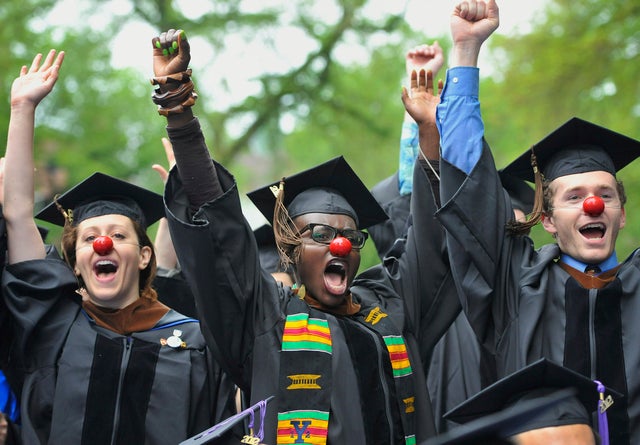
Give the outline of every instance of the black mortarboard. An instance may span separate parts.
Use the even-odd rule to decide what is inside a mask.
[[[535,394],[542,394],[542,398],[548,397],[547,391],[569,388],[573,388],[577,391],[575,400],[581,404],[580,410],[584,409],[590,422],[590,414],[597,410],[600,396],[596,382],[576,372],[547,359],[543,358],[501,379],[479,392],[445,414],[445,418],[460,423],[468,422],[490,414],[498,412],[510,406],[511,403],[530,393]],[[610,398],[613,403],[622,398],[622,394],[609,388],[604,387],[604,399]],[[550,417],[548,426],[552,426],[554,418]],[[527,430],[523,429],[520,431],[513,430],[512,434]]]
[[[259,248],[266,247],[274,247],[274,249],[276,245],[275,240],[275,236],[271,225],[266,223],[253,230],[254,236],[256,238],[257,244]]]
[[[625,166],[640,156],[640,141],[628,137],[579,118],[574,117],[559,127],[504,168],[504,172],[534,183],[534,172],[531,162],[531,149],[535,155],[539,168],[545,178],[550,181],[559,177],[566,175],[600,170],[609,172],[614,175]]]
[[[513,206],[516,209],[522,210],[526,214],[531,213],[534,204],[535,192],[533,188],[525,181],[519,178],[504,172],[502,169],[499,172],[502,185],[509,195]]]
[[[164,206],[162,196],[151,191],[102,173],[96,172],[57,198],[57,202],[64,210],[72,216],[72,224],[76,225],[84,219],[110,214],[119,214],[127,216],[141,224],[144,229],[164,216]],[[36,218],[61,226],[65,225],[65,217],[58,208],[56,202],[52,202],[37,214]]]
[[[280,257],[277,249],[274,232],[272,226],[268,224],[263,224],[263,225],[254,230],[253,232],[257,242],[261,266],[270,273],[279,272]]]
[[[284,205],[287,209],[291,218],[308,213],[324,213],[349,215],[354,219],[359,229],[363,229],[388,219],[387,215],[367,188],[343,157],[339,156],[319,165],[291,176],[284,178]],[[269,222],[273,222],[275,198],[279,185],[279,181],[249,193],[248,196]]]
[[[527,401],[512,408],[481,417],[458,427],[453,428],[442,434],[421,443],[420,445],[494,445],[513,444],[508,439],[513,435],[513,431],[517,431],[520,424],[529,422],[556,404],[576,395],[576,388],[567,388],[552,393],[545,397]]]
[[[38,224],[37,228],[43,241],[47,241],[46,240],[47,235],[48,237],[49,229],[46,228],[39,225]]]

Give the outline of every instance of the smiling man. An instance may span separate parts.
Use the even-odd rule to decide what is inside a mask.
[[[624,189],[616,173],[640,155],[640,142],[578,118],[570,119],[505,168],[505,172],[536,184],[536,200],[533,211],[526,222],[509,223],[512,213],[511,204],[501,191],[501,184],[491,152],[485,140],[478,96],[479,74],[477,59],[481,44],[498,27],[498,8],[494,0],[478,1],[462,2],[452,15],[453,59],[437,111],[442,146],[441,181],[441,208],[436,215],[446,229],[450,260],[454,276],[462,290],[463,306],[478,337],[495,354],[499,377],[514,372],[543,357],[612,388],[626,396],[607,409],[611,444],[640,444],[640,349],[636,346],[640,332],[640,255],[637,250],[621,264],[618,260],[615,248],[618,235],[626,222]],[[545,437],[551,431],[560,443],[590,443],[575,440],[576,435],[590,436],[585,427],[592,426],[590,414],[563,408],[522,428],[526,439]],[[556,242],[536,249],[525,231],[540,221]]]
[[[538,222],[554,237],[563,255],[562,262],[591,275],[597,275],[618,265],[615,253],[615,244],[620,230],[625,226],[626,220],[625,208],[626,196],[622,182],[617,180],[616,172],[638,156],[639,142],[584,120],[573,117],[505,168],[505,172],[537,184],[536,197],[539,211],[531,215],[529,221],[517,224],[512,228],[519,233]]]

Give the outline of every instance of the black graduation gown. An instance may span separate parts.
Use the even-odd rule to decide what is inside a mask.
[[[13,325],[13,321],[5,304],[4,299],[0,298],[0,368],[6,380],[4,380],[5,385],[0,390],[4,392],[9,391],[13,392],[17,400],[19,400],[22,381],[22,376],[18,373],[16,369],[9,364],[9,353],[11,349]],[[0,271],[4,268],[6,261],[7,238],[6,229],[6,223],[2,211],[2,205],[0,205]],[[8,424],[6,440],[6,445],[13,445],[21,443],[19,435],[19,427],[10,420],[7,412],[5,414]],[[7,399],[11,400],[14,398],[10,396]]]
[[[536,249],[528,236],[511,236],[506,233],[505,225],[512,214],[511,203],[503,191],[493,158],[485,142],[480,160],[468,176],[447,162],[441,162],[442,179],[441,186],[442,209],[436,214],[446,229],[451,265],[458,283],[462,289],[463,307],[472,326],[487,347],[495,351],[498,376],[502,377],[544,357],[577,371],[624,394],[627,398],[608,409],[611,444],[640,444],[640,349],[636,344],[640,334],[640,272],[640,256],[637,250],[620,266],[615,280],[602,289],[585,289],[555,262],[560,256],[558,245],[552,244]]]
[[[158,274],[155,276],[152,284],[157,293],[159,301],[180,313],[193,318],[198,317],[193,294],[188,283],[184,278],[182,272],[178,272],[172,275],[162,274]]]
[[[400,195],[398,185],[399,181],[398,172],[379,182],[371,189],[371,193],[390,218],[367,229],[367,230],[376,247],[379,256],[382,260],[398,238],[402,238],[406,233],[410,210],[411,194]]]
[[[227,171],[215,164],[224,193],[212,202],[207,203],[192,216],[176,168],[172,171],[165,190],[165,200],[171,233],[182,269],[192,286],[206,339],[221,348],[220,360],[242,389],[251,394],[251,404],[278,393],[278,376],[284,317],[292,295],[290,289],[278,284],[260,267],[257,247],[251,230],[243,215],[235,182]],[[426,224],[417,224],[408,237],[406,253],[397,264],[392,277],[379,265],[359,275],[352,287],[353,298],[364,306],[379,305],[392,319],[405,338],[413,370],[418,420],[417,440],[432,436],[434,429],[419,351],[414,332],[418,330],[428,332],[430,326],[422,320],[438,320],[434,311],[444,310],[446,302],[430,300],[438,294],[431,279],[431,260],[433,253],[429,248]],[[358,363],[353,361],[346,336],[354,322],[350,318],[325,314],[330,326],[334,351],[332,366],[333,384],[328,441],[333,444],[352,443],[366,443],[363,409],[372,410],[380,406],[363,403],[372,394],[364,389],[359,390]],[[278,402],[274,401],[267,406],[265,443],[274,443]],[[425,209],[417,219],[427,216],[433,221],[433,212]],[[443,328],[429,340],[432,347],[442,333]],[[181,140],[172,137],[173,149],[180,149]],[[390,443],[385,437],[375,437],[376,443]],[[384,352],[378,359],[386,360]]]
[[[421,310],[417,328],[419,346],[438,435],[458,425],[443,418],[445,413],[476,393],[495,380],[495,366],[492,354],[480,345],[463,312],[450,269],[443,228],[434,215],[438,208],[439,196],[438,179],[432,176],[431,169],[422,159],[417,159],[412,182],[416,184],[412,215],[409,214],[409,201],[405,212],[399,204],[403,201],[396,200],[394,205],[388,206],[388,212],[401,211],[388,214],[398,227],[398,220],[406,221],[404,237],[397,240],[382,262],[391,278],[396,274],[395,269],[400,264],[399,259],[405,252],[406,234],[414,220],[430,238],[421,241],[430,245],[429,266],[432,282],[429,291],[434,293],[428,298],[438,310],[424,307],[416,308]],[[432,165],[438,172],[440,164],[436,161]],[[408,259],[409,263],[416,261],[416,254]],[[398,198],[396,175],[395,190]]]
[[[77,280],[69,266],[58,257],[51,255],[46,259],[21,262],[6,266],[2,279],[5,301],[15,322],[13,353],[24,367],[21,403],[23,442],[29,444],[47,443],[58,444],[176,444],[232,414],[227,404],[233,393],[232,381],[222,379],[222,374],[213,361],[196,321],[171,310],[150,330],[125,336],[97,326],[82,308],[77,293]],[[177,329],[185,347],[172,348],[162,341],[176,334]]]

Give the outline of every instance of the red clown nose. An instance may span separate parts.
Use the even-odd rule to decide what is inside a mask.
[[[593,216],[597,216],[603,213],[605,206],[604,201],[600,197],[596,196],[590,196],[584,200],[583,205],[583,210],[588,214]]]
[[[344,237],[339,236],[332,240],[329,247],[331,254],[340,257],[345,257],[351,252],[352,248],[352,244],[348,239]]]
[[[107,236],[99,236],[94,240],[93,244],[93,248],[96,253],[100,255],[106,255],[112,251],[113,247],[113,242],[111,238]]]

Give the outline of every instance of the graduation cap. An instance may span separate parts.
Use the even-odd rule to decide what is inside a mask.
[[[260,416],[264,417],[264,411],[267,405],[275,396],[272,395],[265,399],[215,425],[202,432],[195,435],[180,443],[179,445],[194,445],[213,444],[220,443],[220,440],[223,440],[223,436],[247,417],[255,413],[256,410],[260,409]],[[254,424],[259,422],[255,422],[258,417],[254,415]],[[226,440],[222,443],[228,443]]]
[[[501,379],[479,392],[445,414],[444,417],[458,423],[466,423],[503,410],[508,410],[528,402],[511,404],[529,393],[542,394],[535,400],[547,398],[552,391],[569,388],[573,388],[576,392],[575,398],[568,403],[580,403],[589,417],[585,420],[590,421],[590,414],[599,409],[600,394],[599,389],[603,390],[602,398],[608,406],[624,397],[620,393],[604,386],[600,388],[598,383],[574,371],[543,358],[506,377]],[[526,423],[523,421],[518,424],[511,424],[509,435],[516,434],[527,430]],[[547,411],[552,415],[548,418],[552,424],[556,411]],[[547,414],[540,414],[537,419],[543,418]]]
[[[388,219],[387,215],[365,185],[341,155],[326,162],[291,176],[284,178],[284,198],[283,203],[291,218],[309,213],[343,214],[351,217],[355,220],[358,229],[364,229]],[[269,222],[273,222],[275,202],[280,182],[275,182],[267,186],[251,192],[247,195]]]
[[[500,170],[499,173],[502,185],[509,195],[513,206],[516,209],[522,210],[526,214],[531,213],[534,204],[535,192],[533,188],[520,178],[504,172],[504,170]]]
[[[151,191],[102,173],[96,172],[60,196],[37,214],[36,218],[61,226],[65,225],[65,217],[58,207],[62,207],[69,217],[71,224],[76,225],[85,219],[110,214],[119,214],[129,217],[146,228],[164,216],[163,196]]]
[[[254,236],[256,239],[259,248],[266,247],[275,247],[275,237],[271,225],[266,223],[253,230]]]
[[[500,411],[474,420],[421,443],[420,445],[466,445],[470,444],[479,445],[504,445],[514,443],[509,440],[518,425],[531,421],[556,404],[573,397],[578,391],[574,388],[568,388],[551,393],[547,397],[527,401],[511,409]]]
[[[537,164],[541,172],[547,180],[552,180],[562,176],[593,171],[607,171],[613,175],[634,160],[640,155],[640,141],[633,139],[577,117],[573,117],[555,130],[502,170],[507,173],[530,182],[535,182],[534,170],[532,166],[532,152],[535,156]]]
[[[46,242],[46,238],[48,235],[49,231],[50,230],[45,227],[38,225],[37,228],[44,243],[45,240]]]

